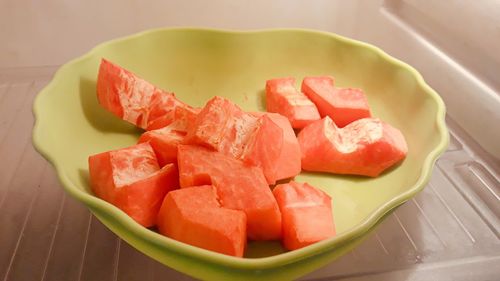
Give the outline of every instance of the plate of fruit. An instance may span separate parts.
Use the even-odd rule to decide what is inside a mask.
[[[86,205],[99,220],[120,237],[142,252],[168,266],[197,278],[217,280],[292,279],[303,275],[337,258],[357,245],[385,215],[420,191],[429,179],[435,161],[447,146],[448,134],[444,121],[445,107],[438,94],[429,87],[417,71],[373,46],[329,33],[294,29],[251,31],[245,32],[182,28],[152,30],[101,44],[83,56],[63,65],[36,98],[34,108],[36,119],[33,136],[35,147],[55,168],[65,190]]]

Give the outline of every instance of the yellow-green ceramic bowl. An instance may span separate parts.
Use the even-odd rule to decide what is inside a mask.
[[[36,121],[34,132],[34,143],[38,151],[53,164],[66,191],[89,207],[98,219],[124,240],[151,257],[177,270],[201,279],[224,280],[274,280],[295,278],[326,264],[355,246],[384,215],[422,190],[430,176],[435,160],[446,148],[448,135],[444,120],[445,108],[441,99],[413,68],[391,57],[376,47],[329,33],[305,30],[270,30],[242,32],[201,29],[160,29],[145,32],[99,45],[85,55],[62,66],[51,81],[37,97],[34,106]],[[98,105],[95,86],[99,63],[103,57],[115,62],[164,89],[175,92],[180,99],[194,106],[201,106],[214,95],[227,97],[248,111],[264,110],[264,86],[267,79],[293,75],[299,82],[306,75],[333,75],[337,85],[363,88],[366,92],[373,114],[400,129],[408,142],[409,152],[404,162],[377,178],[342,176],[318,173],[302,173],[296,180],[306,181],[331,195],[334,203],[334,214],[338,236],[296,251],[285,252],[278,243],[250,243],[245,258],[236,258],[207,251],[172,240],[139,225],[119,209],[93,196],[88,183],[87,159],[89,155],[134,144],[141,132],[112,115]]]

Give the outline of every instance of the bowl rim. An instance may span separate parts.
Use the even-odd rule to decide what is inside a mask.
[[[113,232],[122,238],[127,240],[124,236],[134,235],[149,242],[161,247],[167,247],[176,253],[234,268],[245,269],[264,269],[287,265],[327,251],[333,248],[338,247],[368,232],[384,215],[411,198],[424,188],[431,176],[434,164],[439,156],[445,151],[449,142],[449,134],[445,122],[446,111],[444,103],[440,96],[426,83],[420,73],[409,65],[391,56],[376,46],[329,32],[323,31],[299,28],[281,28],[241,30],[189,27],[177,27],[173,28],[157,28],[110,40],[99,44],[86,53],[64,64],[57,70],[52,79],[36,96],[33,106],[35,121],[32,138],[35,149],[55,167],[58,177],[64,189],[72,196],[86,204],[95,215],[101,219],[97,213],[104,212],[115,219],[114,223],[118,223],[131,232],[127,234]],[[190,31],[235,35],[282,32],[289,32],[315,34],[319,36],[329,37],[355,47],[365,48],[378,55],[384,60],[396,67],[405,70],[415,78],[417,83],[423,90],[436,104],[437,108],[435,124],[440,138],[439,142],[429,153],[423,162],[420,175],[415,183],[404,191],[381,205],[357,225],[336,236],[300,249],[272,256],[259,258],[239,258],[216,253],[179,242],[141,226],[115,206],[81,190],[69,179],[63,168],[63,164],[53,157],[51,151],[45,144],[42,132],[44,127],[42,101],[62,78],[64,73],[76,64],[92,57],[98,50],[107,46],[133,40],[156,33]]]

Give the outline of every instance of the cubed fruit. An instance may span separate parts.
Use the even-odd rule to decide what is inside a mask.
[[[219,203],[213,186],[196,186],[173,191],[168,193],[164,200],[158,215],[157,225],[160,233],[166,236],[187,244],[228,255],[242,257],[246,246],[246,217],[245,213],[241,211],[222,208]]]
[[[332,208],[331,198],[324,192],[306,183],[300,183],[292,181],[290,183],[278,185],[274,188],[273,193],[277,201],[282,214],[283,232],[283,244],[286,249],[293,250],[301,248],[328,238],[335,236],[335,229]]]
[[[176,127],[180,127],[186,130],[193,125],[196,119],[197,114],[200,112],[200,108],[192,108],[191,106],[183,104],[175,104],[171,106],[174,108],[174,109],[150,122],[146,130],[154,130],[162,128],[167,126],[173,123],[177,123]]]
[[[157,157],[159,165],[162,167],[170,163],[177,163],[177,146],[183,142],[186,135],[186,133],[182,131],[175,130],[169,126],[163,128],[146,132],[141,135],[138,142],[139,143],[149,142],[153,149]]]
[[[305,128],[299,133],[298,138],[302,154],[302,169],[309,171],[328,172],[338,174],[344,174],[363,175],[372,177],[376,177],[386,169],[399,162],[404,159],[407,153],[407,145],[404,137],[400,131],[379,119],[371,118],[360,119],[351,123],[343,128],[338,128],[335,124],[329,117],[325,118],[312,124]]]
[[[151,145],[157,157],[160,167],[170,163],[177,163],[177,146],[182,143],[183,143],[187,134],[188,128],[192,127],[196,118],[196,112],[190,109],[187,109],[183,107],[177,107],[174,112],[174,114],[168,125],[162,128],[144,132],[139,139],[138,143],[149,142]]]
[[[370,110],[366,96],[361,89],[347,88],[334,88],[334,79],[329,76],[320,76],[318,77],[305,77],[302,83],[301,90],[306,95],[315,103],[322,117],[329,116],[335,123],[339,127],[343,127],[352,122],[359,119],[371,117]]]
[[[189,129],[186,141],[191,144],[201,145],[232,156],[235,158],[240,158],[250,137],[254,131],[257,118],[243,111],[235,104],[224,98],[216,96],[207,102],[207,103],[197,116],[193,126]]]
[[[247,144],[241,159],[248,164],[261,167],[268,184],[275,184],[277,177],[278,163],[280,155],[282,151],[283,141],[283,130],[266,115],[262,115],[257,121],[254,133],[250,138]]]
[[[91,156],[89,158],[89,168],[91,188],[98,197],[116,206],[121,209],[141,225],[148,227],[153,226],[164,196],[171,190],[178,188],[178,172],[175,164],[169,164],[160,169],[151,146],[147,143],[137,145],[119,150],[110,151]]]
[[[308,97],[295,88],[295,78],[279,78],[266,81],[266,107],[268,112],[279,113],[288,118],[293,128],[300,129],[313,122],[320,119],[320,115],[316,106]]]
[[[293,129],[288,119],[284,116],[280,114],[276,113],[256,112],[251,113],[255,116],[259,116],[266,115],[277,125],[282,129],[283,133],[283,141],[281,150],[277,158],[276,163],[276,170],[275,174],[276,180],[280,180],[289,178],[293,178],[301,172],[301,158],[300,147],[297,138]]]
[[[222,153],[244,161],[250,164],[258,166],[262,168],[268,184],[274,184],[276,180],[276,166],[283,141],[283,133],[280,127],[273,123],[266,117],[258,118],[249,113],[245,112],[235,104],[228,100],[221,97],[216,96],[209,101],[197,116],[193,126],[188,131],[185,143],[200,145],[211,148]]]
[[[181,145],[178,148],[178,161],[180,184],[182,188],[186,187],[211,184],[215,186],[219,198],[222,206],[226,208],[243,211],[247,216],[247,233],[249,238],[255,240],[273,240],[281,238],[281,215],[277,204],[267,183],[262,171],[259,167],[251,166],[228,155],[199,146]]]
[[[102,58],[99,70],[97,84],[97,95],[99,103],[106,109],[115,115],[141,128],[146,129],[154,120],[173,113],[172,113],[177,106],[190,107],[174,97],[174,93],[170,93],[158,88],[145,80],[140,78],[131,72]]]

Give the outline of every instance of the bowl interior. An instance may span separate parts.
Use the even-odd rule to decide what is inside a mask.
[[[92,194],[89,187],[87,159],[89,155],[134,144],[140,134],[139,130],[115,117],[100,107],[97,102],[95,85],[100,59],[104,57],[128,69],[163,89],[175,92],[178,98],[194,106],[203,106],[206,101],[215,95],[227,97],[248,111],[265,110],[264,89],[266,79],[293,75],[297,80],[297,88],[305,75],[331,75],[335,77],[337,86],[362,88],[366,93],[374,116],[379,117],[402,131],[408,143],[409,150],[407,158],[399,165],[377,178],[342,176],[320,173],[303,173],[297,177],[297,181],[306,181],[330,194],[333,199],[335,223],[339,234],[354,233],[357,227],[390,203],[393,208],[395,198],[402,202],[422,188],[431,168],[429,153],[444,149],[447,137],[443,124],[444,111],[442,103],[437,96],[431,92],[408,67],[365,45],[323,33],[297,30],[284,30],[242,33],[187,29],[173,30],[159,30],[101,45],[85,56],[62,67],[51,84],[43,91],[35,106],[38,127],[35,133],[35,145],[57,165],[59,174],[66,178],[74,192]],[[284,252],[278,242],[266,243],[251,243],[247,252],[247,257],[262,257],[275,255]],[[107,204],[95,199],[94,204]]]

